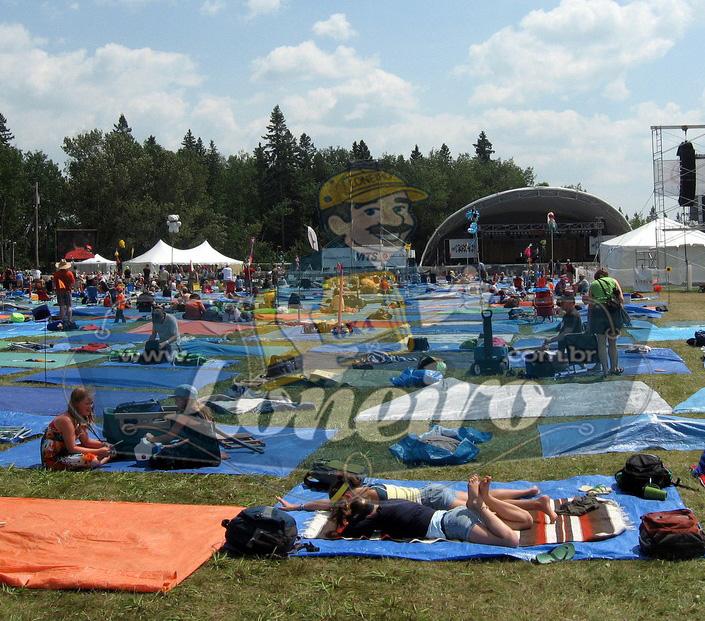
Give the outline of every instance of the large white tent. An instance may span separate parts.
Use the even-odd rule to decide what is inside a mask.
[[[160,239],[150,250],[126,262],[131,268],[139,268],[148,265],[154,267],[165,265],[216,265],[221,266],[230,265],[237,271],[242,268],[243,262],[226,256],[216,250],[206,241],[196,247],[184,250],[172,247]]]
[[[116,265],[116,262],[96,254],[93,258],[73,263],[74,267],[79,271],[91,272],[94,271],[107,271]]]
[[[600,246],[600,263],[625,287],[635,287],[639,289],[647,289],[647,283],[656,280],[679,285],[688,283],[688,271],[690,270],[692,283],[705,282],[705,233],[668,218],[657,218],[632,231],[604,242]]]

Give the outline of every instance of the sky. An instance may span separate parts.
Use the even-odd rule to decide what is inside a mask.
[[[42,150],[63,165],[62,138],[96,127],[108,131],[123,113],[140,141],[152,134],[167,148],[177,148],[188,128],[207,142],[212,139],[224,155],[252,150],[262,138],[273,106],[279,104],[294,135],[309,134],[317,147],[346,146],[363,138],[375,157],[388,153],[409,155],[416,143],[424,154],[446,142],[454,155],[471,152],[481,129],[486,132],[499,158],[535,168],[536,180],[556,185],[577,184],[627,213],[647,213],[652,203],[652,125],[705,124],[705,63],[701,62],[705,31],[705,0],[442,0],[432,3],[425,0],[0,0],[0,109],[22,150]],[[664,131],[665,157],[672,158],[685,133],[680,130]],[[698,151],[705,153],[705,129],[688,131]]]

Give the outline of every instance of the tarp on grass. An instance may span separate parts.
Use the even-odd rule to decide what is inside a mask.
[[[0,403],[3,407],[13,411],[44,415],[55,415],[66,410],[71,391],[69,387],[0,386]],[[173,393],[161,391],[140,391],[106,390],[97,389],[94,395],[94,408],[97,415],[101,417],[104,409],[123,403],[153,399],[160,401],[172,397]]]
[[[361,421],[432,420],[436,421],[578,416],[610,416],[643,413],[671,414],[671,408],[653,388],[642,382],[622,381],[606,381],[599,384],[538,384],[530,382],[519,382],[502,385],[487,382],[483,384],[473,384],[452,378],[443,381],[360,412],[354,420]]]
[[[181,384],[190,384],[198,390],[207,385],[234,378],[236,373],[208,367],[167,367],[126,364],[122,366],[110,366],[75,368],[69,368],[58,370],[50,370],[46,374],[42,371],[19,378],[17,382],[44,382],[46,377],[46,383],[72,386],[98,386],[131,388],[172,389]]]
[[[235,517],[243,508],[232,506],[186,505],[64,500],[33,498],[2,498],[1,518],[6,523],[0,530],[0,583],[15,587],[82,590],[99,589],[138,592],[168,591],[181,582],[211,557],[224,544],[224,531],[220,521]]]
[[[531,561],[540,552],[550,551],[556,544],[546,544],[538,546],[513,548],[441,540],[431,544],[378,540],[337,540],[315,539],[315,544],[320,550],[316,552],[298,551],[296,556],[350,556],[384,558],[401,558],[424,561],[442,561],[508,557]],[[575,560],[603,559],[616,560],[639,559],[638,531],[634,526],[639,524],[641,515],[652,511],[677,509],[685,507],[676,488],[669,487],[666,501],[645,500],[616,491],[606,496],[619,504],[632,527],[616,537],[597,542],[575,542]],[[566,480],[534,482],[518,481],[510,483],[493,483],[493,487],[518,489],[537,484],[541,492],[554,498],[565,498],[580,495],[579,487],[583,485],[595,486],[602,485],[614,487],[614,478],[610,476],[593,475],[576,477]],[[325,493],[310,491],[299,485],[292,489],[285,497],[287,501],[298,504],[328,497]],[[311,517],[311,512],[292,512],[300,531],[304,530]],[[404,486],[423,487],[432,481],[381,481]],[[442,482],[459,491],[466,489],[466,483],[456,482]]]
[[[676,405],[673,410],[674,414],[687,413],[705,413],[705,388],[702,388],[689,397],[684,401]]]
[[[216,322],[196,320],[177,320],[180,334],[183,335],[208,336],[223,336],[234,331],[233,324],[226,322]],[[147,322],[129,330],[130,334],[145,334],[149,335],[152,332],[153,326],[151,322]]]
[[[651,449],[688,451],[705,449],[705,420],[644,414],[639,416],[630,416],[619,418],[599,419],[539,426],[540,438],[544,457],[586,454],[598,454],[614,452],[638,452]]]
[[[247,475],[257,474],[279,477],[286,477],[309,455],[335,436],[338,430],[334,429],[278,427],[264,427],[250,426],[242,427],[218,424],[218,428],[229,434],[244,432],[252,434],[266,443],[265,451],[261,454],[241,449],[225,451],[230,456],[217,467],[208,467],[172,470],[151,470],[144,463],[128,460],[109,462],[99,470],[102,472],[132,472],[151,473],[155,472],[173,474],[185,473],[204,474]],[[0,467],[33,468],[40,468],[40,440],[36,439],[16,446],[8,450],[0,451]],[[101,427],[96,427],[98,433],[102,435]]]
[[[705,330],[705,326],[699,325],[694,325],[690,326],[654,326],[648,329],[629,329],[629,332],[637,342],[679,341],[685,341],[694,336],[695,331],[701,330]]]

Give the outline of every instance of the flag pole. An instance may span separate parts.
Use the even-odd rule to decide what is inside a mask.
[[[39,183],[35,182],[34,186],[35,193],[34,191],[35,231],[35,265],[36,269],[39,269],[39,224],[38,212],[40,200],[39,195]]]

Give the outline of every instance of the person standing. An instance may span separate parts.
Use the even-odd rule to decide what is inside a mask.
[[[615,278],[609,277],[607,269],[601,268],[596,271],[594,280],[590,285],[587,300],[589,304],[589,331],[596,336],[599,362],[590,369],[590,374],[606,377],[608,373],[619,376],[624,370],[618,366],[618,357],[617,340],[624,325],[629,323],[629,319],[624,309],[624,299],[621,287]]]
[[[53,282],[57,297],[57,301],[60,311],[60,320],[71,323],[72,319],[72,291],[76,281],[75,276],[71,270],[71,264],[64,259],[56,264],[57,271],[53,275]]]
[[[115,316],[114,323],[120,323],[118,322],[126,323],[126,319],[124,313],[125,309],[127,305],[127,300],[126,296],[124,292],[124,286],[121,282],[116,285],[116,296],[114,306],[115,312]]]

